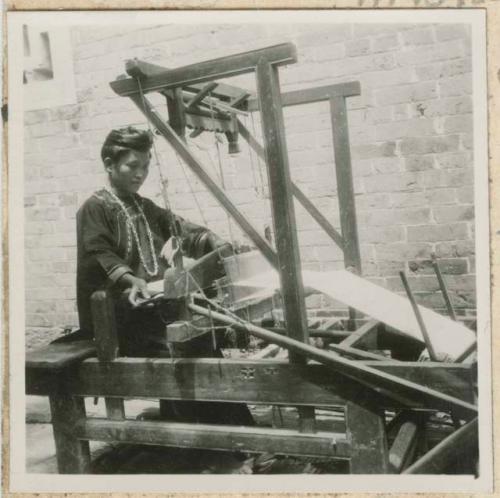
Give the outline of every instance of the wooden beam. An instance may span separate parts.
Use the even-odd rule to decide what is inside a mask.
[[[342,376],[332,376],[326,366],[313,363],[303,367],[291,365],[285,360],[268,360],[264,361],[216,359],[154,359],[121,358],[101,365],[96,359],[89,359],[62,377],[69,393],[87,396],[147,397],[209,401],[247,402],[275,404],[341,406],[349,397],[349,390],[355,393],[358,387],[357,383]],[[405,363],[370,361],[362,364],[458,398],[468,402],[472,397],[469,381],[469,369],[461,365],[449,364],[433,364],[425,362]],[[43,382],[44,375],[38,370],[33,376],[33,382],[27,384],[27,394],[49,395],[55,377],[51,376],[48,382]],[[411,406],[422,407],[422,403],[417,398]],[[386,399],[385,407],[394,406],[394,402]]]
[[[205,170],[199,160],[194,156],[186,145],[169,125],[160,116],[152,107],[147,98],[143,99],[136,95],[130,98],[170,144],[174,150],[206,187],[246,234],[274,268],[278,267],[276,254],[269,244],[251,224],[230,199],[225,192],[211,177]]]
[[[432,265],[436,275],[440,288],[442,294],[445,301],[445,303],[450,319],[456,321],[456,315],[452,305],[451,300],[449,295],[442,275],[437,261],[433,259]]]
[[[173,69],[136,59],[126,61],[126,73],[135,78],[139,77],[141,78],[162,74]],[[246,91],[238,87],[219,82],[212,92],[213,96],[226,101],[229,102],[241,96]],[[201,83],[184,86],[184,90],[192,93],[196,93],[202,90],[205,84]],[[165,93],[166,95],[169,91],[168,89]]]
[[[439,474],[445,471],[456,462],[460,462],[463,458],[467,458],[469,461],[473,458],[477,458],[478,444],[478,420],[475,418],[466,424],[446,438],[403,472],[405,474]]]
[[[327,352],[296,340],[290,337],[279,335],[249,323],[237,321],[223,314],[214,311],[210,311],[200,306],[189,304],[190,309],[194,312],[206,316],[210,316],[217,322],[228,324],[238,330],[244,331],[268,341],[275,343],[307,358],[315,360],[333,369],[338,373],[356,380],[360,383],[373,388],[387,396],[394,397],[400,402],[404,400],[410,403],[420,400],[425,406],[443,410],[456,410],[457,415],[467,420],[477,414],[477,407],[452,396],[443,394],[423,386],[380,371],[375,368],[358,363]]]
[[[339,346],[355,348],[358,344],[374,333],[376,333],[382,322],[375,320],[370,320],[359,328],[353,332],[345,339],[339,344]]]
[[[56,449],[56,455],[58,470],[60,474],[88,474],[90,471],[90,456],[89,443],[86,441],[80,441],[76,436],[74,432],[74,427],[76,423],[85,419],[85,407],[83,398],[74,397],[66,393],[60,393],[49,396],[53,432]]]
[[[346,102],[345,96],[335,96],[330,99],[331,122],[333,139],[336,177],[342,239],[344,243],[343,248],[345,268],[354,270],[357,275],[361,275],[362,271],[360,249],[358,234],[352,170],[349,137]],[[354,309],[349,307],[350,322],[349,327],[353,329],[356,316]]]
[[[335,97],[348,97],[357,96],[361,94],[360,83],[356,81],[311,88],[281,93],[282,107],[306,104],[329,100]],[[252,112],[260,110],[258,100],[254,98],[248,101],[248,110]]]
[[[328,220],[316,207],[292,180],[292,192],[294,196],[302,206],[335,243],[340,248],[343,250],[343,240],[341,235],[331,224]],[[259,157],[265,160],[265,155],[264,148],[257,141],[243,123],[238,118],[238,127],[240,134]]]
[[[262,58],[257,65],[256,72],[257,86],[261,112],[261,123],[265,146],[265,156],[270,190],[274,229],[279,265],[279,271],[286,326],[289,336],[297,341],[308,342],[307,325],[307,320],[298,241],[286,142],[282,109],[280,103],[280,96],[278,68]],[[304,358],[290,351],[290,358],[292,362],[304,363]]]
[[[219,58],[165,71],[149,77],[141,78],[142,91],[146,93],[157,90],[164,90],[230,77],[254,71],[259,61],[264,60],[276,66],[297,62],[296,47],[291,43],[286,43],[265,48]],[[136,78],[117,80],[110,83],[111,88],[120,96],[130,96],[139,93],[139,87]]]
[[[218,83],[214,82],[209,82],[186,104],[186,110],[188,111],[199,104],[209,93],[217,87]]]
[[[108,291],[101,290],[93,293],[91,297],[91,309],[93,321],[96,344],[97,357],[100,362],[107,362],[116,359],[119,355],[119,345],[114,305],[114,300]],[[105,399],[106,411],[109,418],[113,420],[123,420],[125,416],[124,404],[123,399],[109,397]]]
[[[75,427],[75,434],[79,439],[135,444],[164,445],[185,448],[193,448],[250,452],[270,452],[279,454],[337,458],[345,459],[350,457],[350,448],[345,439],[344,434],[324,432],[318,432],[314,434],[301,434],[294,430],[261,428],[221,425],[193,424],[145,421],[110,421],[102,419],[88,419]]]
[[[26,369],[60,370],[71,366],[89,357],[95,356],[96,350],[94,341],[88,340],[80,340],[72,342],[51,344],[33,351],[27,352],[25,362]]]
[[[417,443],[417,439],[419,432],[419,428],[421,416],[418,414],[407,413],[407,418],[400,426],[395,439],[389,451],[389,465],[392,472],[399,473],[405,469],[409,464],[415,452]]]
[[[384,413],[383,409],[370,394],[365,392],[354,401],[348,402],[345,409],[346,427],[346,435],[352,449],[352,455],[350,461],[350,470],[352,474],[385,474],[389,472],[388,460],[387,441],[385,432]]]

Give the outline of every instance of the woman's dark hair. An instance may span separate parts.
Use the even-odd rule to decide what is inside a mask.
[[[103,161],[107,158],[109,158],[114,162],[118,161],[122,155],[131,150],[142,152],[149,152],[153,144],[153,137],[151,132],[146,130],[141,130],[131,126],[128,127],[112,130],[107,136],[101,148],[101,157]]]

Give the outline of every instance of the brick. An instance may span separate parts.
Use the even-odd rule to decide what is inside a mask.
[[[412,207],[425,205],[426,201],[425,193],[420,191],[416,191],[412,192],[399,192],[391,193],[392,202],[391,204],[394,208],[407,207]]]
[[[411,68],[396,68],[396,69],[380,71],[374,71],[363,73],[359,77],[363,91],[364,92],[370,89],[376,89],[391,86],[408,84],[414,81]]]
[[[403,228],[398,226],[385,226],[383,227],[360,227],[359,230],[360,240],[364,243],[375,243],[373,244],[384,243],[397,242],[403,240],[404,232]]]
[[[387,51],[394,50],[399,48],[399,41],[397,33],[393,33],[381,36],[374,39],[372,44],[374,53]]]
[[[375,97],[378,104],[383,106],[391,104],[424,101],[433,99],[437,97],[437,88],[435,82],[423,81],[425,82],[416,83],[405,85],[400,85],[396,87],[390,87],[378,90],[375,90]]]
[[[50,119],[54,121],[66,121],[83,117],[87,115],[87,107],[84,105],[79,105],[72,104],[68,105],[60,106],[50,109]]]
[[[407,156],[405,155],[426,154],[435,153],[452,152],[458,150],[459,144],[459,135],[445,135],[447,136],[423,137],[415,137],[403,139],[400,144],[400,148],[402,155]]]
[[[409,285],[411,289],[414,293],[423,292],[434,292],[439,291],[439,284],[435,276],[420,275],[416,276],[411,274],[407,276]],[[403,293],[406,298],[406,293],[403,286],[400,278],[396,277],[392,278],[390,276],[387,280],[388,289],[394,292],[399,292]]]
[[[346,56],[345,49],[345,43],[337,43],[335,44],[330,44],[326,46],[318,47],[313,47],[313,60],[317,62],[324,62],[341,59]]]
[[[435,25],[434,30],[435,28],[436,39],[439,41],[443,41],[459,39],[468,39],[470,36],[468,25],[464,24],[447,24],[444,23]]]
[[[368,109],[366,111],[366,120],[367,124],[374,125],[381,123],[391,122],[393,118],[393,106],[377,107]]]
[[[369,158],[384,157],[395,156],[396,144],[390,141],[391,142],[386,142],[377,144],[357,145],[351,148],[352,159],[362,159]]]
[[[457,257],[466,257],[475,255],[475,242],[472,240],[456,240],[458,241],[441,242],[436,244],[435,248],[436,256],[440,258]]]
[[[323,29],[320,28],[313,30],[308,29],[305,33],[298,35],[297,40],[297,46],[324,46],[351,38],[351,26],[348,24],[339,24],[330,24]],[[234,37],[227,40],[230,43],[234,41]],[[220,35],[217,36],[220,42]],[[252,38],[255,39],[254,35]]]
[[[346,42],[345,49],[346,55],[350,57],[364,55],[370,53],[370,40],[367,38],[360,38]]]
[[[32,207],[36,205],[36,196],[25,196],[24,199],[24,207],[26,208],[28,207]]]
[[[48,207],[46,208],[34,208],[27,211],[26,216],[28,220],[33,221],[41,222],[42,221],[54,221],[60,219],[61,213],[59,208],[55,207]]]
[[[390,206],[390,197],[388,194],[372,193],[365,193],[355,197],[355,201],[356,207],[358,211],[374,208],[386,208]]]
[[[441,80],[438,84],[441,97],[453,97],[465,95],[470,95],[472,92],[472,78],[470,73]]]
[[[56,121],[54,122],[46,122],[34,124],[28,127],[31,136],[36,137],[44,137],[61,134],[66,131],[65,123],[61,121]]]
[[[471,133],[463,133],[465,134],[461,134],[461,143],[464,149],[468,150],[472,150],[474,146],[473,134]]]
[[[433,121],[434,120],[422,118],[410,119],[412,120],[394,122],[385,124],[381,124],[377,126],[375,136],[377,141],[392,140],[409,137],[426,136],[432,135],[435,133]]]
[[[360,225],[365,226],[407,225],[417,225],[430,222],[430,208],[421,207],[423,208],[403,209],[389,209],[385,210],[375,209],[365,212],[360,212],[358,217]]]
[[[402,121],[410,118],[409,106],[410,105],[402,103],[404,104],[398,104],[393,106],[393,119],[396,121]]]
[[[447,78],[472,72],[472,62],[470,57],[426,65],[418,66],[414,69],[419,80],[438,80],[443,78]]]
[[[474,220],[474,206],[470,205],[469,206],[455,206],[437,207],[433,208],[433,214],[434,218],[437,223],[442,223],[464,221],[469,221]]]
[[[408,171],[421,171],[435,168],[434,167],[434,155],[418,155],[416,156],[409,156],[405,158],[405,169]]]
[[[470,204],[474,203],[474,190],[472,186],[468,186],[464,187],[461,187],[457,189],[456,190],[458,202],[466,204]]]
[[[65,259],[65,250],[62,248],[39,248],[28,251],[28,256],[31,262],[35,262],[40,261],[63,260]]]
[[[372,177],[368,177],[364,179],[365,188],[367,192],[390,192],[413,191],[419,188],[420,182],[420,178],[418,173],[408,172],[398,173],[382,175],[377,175]]]
[[[446,98],[423,102],[416,104],[411,104],[412,114],[417,117],[420,116],[424,116],[429,118],[436,117],[459,114],[470,113],[472,112],[472,102],[470,97],[466,96],[464,97],[460,97]]]
[[[401,171],[402,167],[402,162],[401,158],[393,157],[383,157],[381,158],[375,158],[371,160],[371,162],[374,173],[386,174],[387,173],[395,173]]]
[[[450,169],[448,170],[432,170],[423,172],[423,185],[426,187],[460,187],[473,184],[473,171],[468,169]]]
[[[472,167],[473,163],[471,158],[468,153],[460,152],[461,153],[445,154],[440,154],[435,157],[437,166],[441,169],[446,169],[461,168]]]
[[[424,27],[402,32],[401,34],[404,44],[408,46],[415,46],[426,45],[430,44],[435,43],[434,33],[431,27]]]
[[[57,136],[52,136],[42,137],[35,139],[40,151],[47,151],[63,149],[69,148],[77,144],[77,139],[76,135],[72,134],[61,134]]]
[[[50,117],[49,111],[46,109],[41,110],[36,110],[26,111],[24,114],[24,124],[29,126],[40,123],[47,122]]]
[[[49,221],[34,221],[26,220],[25,227],[25,235],[37,235],[45,233],[53,233],[54,231],[53,223]]]
[[[364,36],[380,36],[384,34],[388,34],[397,31],[403,31],[413,26],[410,24],[399,24],[387,23],[383,24],[373,23],[354,23],[353,26],[353,38]]]
[[[407,229],[408,242],[427,242],[450,241],[458,239],[466,239],[468,235],[467,226],[465,223],[453,223],[455,224],[437,225],[432,225],[410,226]]]
[[[456,197],[456,192],[454,188],[434,188],[436,189],[427,190],[425,194],[427,204],[432,206],[449,205],[455,205],[457,200]]]
[[[401,51],[396,54],[396,63],[403,66],[407,65],[411,66],[416,65],[458,58],[462,58],[464,54],[464,50],[460,40],[454,40],[443,42],[420,46],[412,50]]]
[[[433,245],[429,243],[412,242],[411,244],[403,242],[397,242],[399,243],[383,244],[375,246],[376,258],[379,261],[387,261],[391,260],[398,261],[406,261],[417,258],[428,258],[432,255]]]
[[[441,259],[437,260],[441,273],[447,275],[460,275],[468,273],[468,260],[465,258],[449,258],[447,259]],[[422,259],[418,260],[413,260],[408,262],[409,270],[414,273],[435,275],[435,272],[432,259]]]

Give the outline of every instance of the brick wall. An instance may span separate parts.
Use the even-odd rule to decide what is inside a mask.
[[[124,60],[135,57],[169,67],[173,67],[287,41],[296,43],[300,62],[282,69],[280,76],[283,91],[353,80],[361,81],[362,96],[350,99],[348,116],[364,275],[392,289],[402,291],[397,271],[406,269],[420,302],[438,309],[444,306],[429,262],[433,254],[439,257],[455,306],[466,309],[475,307],[474,279],[472,117],[470,35],[465,25],[419,25],[327,24],[314,26],[307,25],[185,26],[71,28],[77,95],[77,104],[25,112],[25,165],[26,296],[29,345],[45,342],[65,326],[76,326],[75,295],[75,213],[80,203],[106,181],[98,155],[103,139],[111,127],[146,123],[131,101],[114,95],[107,83],[124,71]],[[328,103],[322,103],[285,109],[288,148],[293,179],[335,225],[339,225]],[[198,222],[205,222],[222,235],[241,241],[245,239],[233,223],[230,230],[224,212],[188,171],[188,182],[174,153],[158,140],[159,158],[169,179],[170,203],[179,214]],[[240,139],[242,151],[237,157],[227,156],[225,142],[219,146],[225,184],[238,206],[261,231],[271,222],[264,167]],[[342,267],[340,252],[300,206],[296,210],[303,265],[312,269],[329,269]],[[213,135],[206,133],[198,138],[192,148],[216,176],[219,162]],[[143,193],[160,203],[155,165]],[[250,89],[255,89],[254,77],[242,76],[229,82]],[[258,116],[246,123],[259,136]],[[202,208],[201,214],[191,193],[192,187]],[[313,306],[330,304],[317,299],[308,303]]]

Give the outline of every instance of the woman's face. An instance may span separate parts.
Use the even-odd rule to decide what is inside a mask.
[[[150,152],[142,152],[131,150],[121,156],[116,162],[107,157],[105,161],[105,168],[108,173],[111,186],[119,193],[124,194],[136,194],[144,182],[149,172]]]

